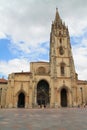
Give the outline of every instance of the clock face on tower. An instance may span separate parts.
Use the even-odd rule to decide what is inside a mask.
[[[64,50],[62,46],[61,47],[60,45],[59,50],[60,55],[63,55],[64,54]]]

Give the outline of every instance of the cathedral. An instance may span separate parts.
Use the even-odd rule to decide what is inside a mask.
[[[50,42],[49,62],[40,61],[38,62],[31,62],[30,65],[30,72],[18,72],[9,74],[8,79],[8,80],[3,79],[5,78],[0,79],[0,107],[3,108],[43,108],[41,107],[47,108],[51,108],[70,107],[77,107],[82,105],[87,104],[87,81],[79,80],[78,78],[78,74],[76,73],[74,63],[70,41],[69,31],[67,27],[60,17],[58,10],[57,8],[56,11],[55,18],[51,25]]]

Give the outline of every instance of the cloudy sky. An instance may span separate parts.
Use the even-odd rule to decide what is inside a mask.
[[[51,24],[54,19],[55,15],[56,7],[58,7],[59,12],[62,19],[68,26],[71,39],[71,42],[74,60],[76,71],[78,74],[79,79],[86,80],[87,80],[87,12],[87,0],[36,0],[13,0],[15,1],[9,0],[0,0],[0,79],[3,75],[6,79],[7,78],[9,73],[16,72],[26,71],[30,71],[29,64],[29,62],[34,61],[49,61],[49,42],[50,36]]]

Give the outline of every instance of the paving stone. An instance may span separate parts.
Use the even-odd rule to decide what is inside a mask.
[[[0,130],[87,130],[87,108],[62,108],[60,109],[0,109]]]

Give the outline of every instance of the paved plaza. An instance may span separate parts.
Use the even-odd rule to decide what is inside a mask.
[[[87,130],[87,108],[62,108],[60,109],[0,109],[0,130]]]

